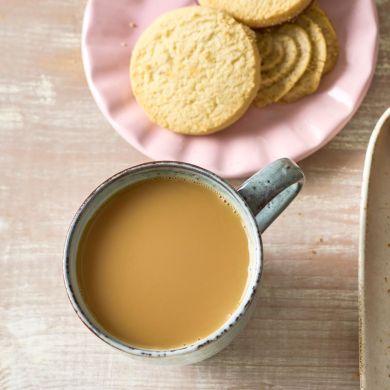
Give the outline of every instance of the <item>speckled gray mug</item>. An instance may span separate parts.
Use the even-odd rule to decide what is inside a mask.
[[[64,255],[64,277],[66,289],[72,306],[84,324],[97,336],[110,345],[146,362],[173,364],[188,364],[198,362],[215,354],[227,346],[245,325],[254,309],[262,271],[263,257],[261,235],[295,197],[301,189],[304,179],[303,171],[290,159],[280,159],[270,164],[250,178],[237,190],[218,176],[197,166],[178,162],[153,162],[132,167],[113,176],[100,185],[83,203],[76,214],[71,224],[66,241]],[[76,272],[76,260],[78,247],[83,230],[96,211],[115,193],[142,180],[163,176],[187,178],[198,181],[212,188],[226,199],[239,213],[248,236],[250,257],[249,275],[245,291],[239,306],[227,321],[221,327],[204,339],[185,347],[169,350],[144,350],[127,344],[115,338],[100,326],[88,309],[80,293]]]

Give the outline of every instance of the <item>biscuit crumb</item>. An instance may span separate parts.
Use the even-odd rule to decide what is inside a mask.
[[[312,254],[315,255],[318,253],[314,250],[312,250]]]

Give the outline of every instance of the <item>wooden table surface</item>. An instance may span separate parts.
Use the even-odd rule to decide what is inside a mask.
[[[390,70],[390,0],[378,0],[381,35],[378,67],[372,86],[363,104],[351,122],[329,145],[301,163],[307,177],[307,183],[301,195],[288,210],[264,235],[266,259],[259,304],[249,326],[225,351],[204,363],[183,367],[156,367],[139,364],[104,344],[82,326],[68,302],[62,279],[62,253],[65,235],[72,216],[86,195],[105,178],[129,166],[146,161],[145,157],[131,148],[110,127],[95,105],[85,82],[80,55],[80,33],[85,2],[78,0],[13,0],[0,2],[0,316],[0,389],[264,389],[359,389],[357,273],[359,211],[361,177],[365,149],[375,121],[389,104]]]

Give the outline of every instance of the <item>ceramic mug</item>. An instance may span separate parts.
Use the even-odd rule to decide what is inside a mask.
[[[195,363],[210,357],[227,346],[245,325],[254,309],[260,280],[262,272],[263,258],[261,235],[267,228],[297,195],[303,185],[304,175],[300,168],[289,159],[279,159],[270,164],[243,183],[241,187],[237,190],[217,175],[200,167],[180,162],[155,162],[139,165],[120,172],[102,183],[83,203],[76,214],[71,224],[66,241],[64,255],[64,280],[69,299],[75,311],[84,324],[96,335],[108,344],[137,358],[156,363],[179,364]],[[227,321],[218,329],[207,337],[191,345],[171,350],[149,350],[131,346],[110,335],[93,317],[83,299],[79,289],[76,272],[76,261],[79,242],[87,223],[100,207],[112,196],[119,191],[139,181],[164,176],[185,178],[201,182],[221,195],[234,207],[240,216],[248,236],[250,260],[247,285],[239,306]]]

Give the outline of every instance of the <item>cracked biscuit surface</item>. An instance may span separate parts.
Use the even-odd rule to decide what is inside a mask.
[[[260,58],[256,44],[254,33],[247,27],[234,20],[231,16],[213,9],[194,6],[179,9],[166,13],[155,21],[140,37],[133,51],[130,66],[130,74],[133,93],[138,103],[142,106],[149,118],[160,126],[181,134],[202,135],[212,133],[222,129],[233,123],[245,113],[256,95],[260,82]]]
[[[225,11],[241,22],[251,27],[257,28],[277,25],[292,19],[298,15],[308,7],[313,0],[228,0],[198,0],[201,5]]]

